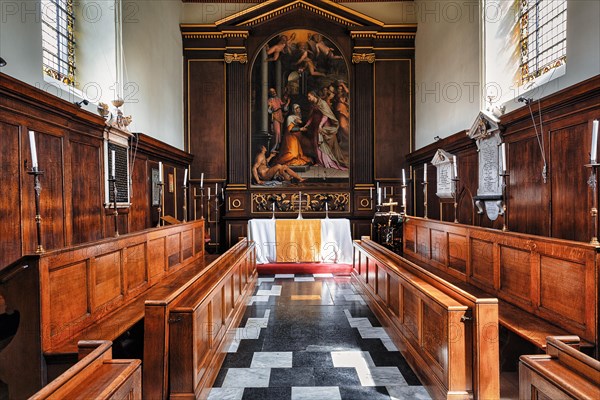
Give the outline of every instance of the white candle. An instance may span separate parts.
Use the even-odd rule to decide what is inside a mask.
[[[427,182],[427,174],[428,164],[426,163],[424,163],[424,182]]]
[[[381,198],[382,194],[381,189],[379,186],[377,189],[377,204],[380,205],[381,205]]]
[[[299,209],[303,208],[302,207],[302,192],[299,192]]]
[[[273,201],[272,206],[272,211],[275,212],[275,204]]]
[[[325,210],[328,211],[328,204],[326,201],[325,206]]]
[[[186,168],[184,172],[183,186],[187,186],[188,169]]]
[[[202,172],[201,175],[200,187],[203,188],[204,174],[204,172]]]
[[[598,129],[599,121],[594,119],[593,123],[592,136],[591,159],[592,164],[596,163],[597,157],[597,151],[598,133]]]
[[[215,194],[214,192],[215,197],[218,196],[218,183],[215,183]]]
[[[159,162],[159,183],[162,183],[163,181],[163,167],[162,162]]]
[[[454,179],[458,179],[457,159],[456,157],[457,156],[453,156],[453,165],[454,175]]]
[[[370,199],[372,199],[373,195],[373,190],[372,189],[374,188],[370,187]]]
[[[406,202],[406,188],[404,188],[406,187],[402,188],[402,203],[404,208],[406,208],[407,203]]]
[[[211,189],[212,188],[208,187],[208,200],[210,200],[211,194]]]
[[[111,164],[111,175],[114,179],[116,177],[115,170],[115,150],[111,150],[111,159],[112,157]]]
[[[32,164],[32,168],[35,169],[38,167],[37,151],[36,150],[35,135],[34,131],[29,130],[29,134],[30,148],[31,152]]]
[[[386,199],[387,197],[387,189],[385,186],[383,189],[383,199]]]
[[[221,189],[221,198],[224,199],[224,190],[222,186]]]
[[[402,181],[404,186],[406,186],[406,178],[405,169],[402,169]]]
[[[502,168],[503,172],[506,172],[507,170],[506,151],[505,147],[505,143],[501,143],[501,150]]]

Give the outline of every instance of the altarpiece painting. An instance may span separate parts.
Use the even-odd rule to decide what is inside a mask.
[[[266,43],[256,57],[252,69],[251,92],[251,115],[252,183],[262,185],[276,185],[280,182],[347,182],[349,177],[350,117],[350,93],[348,67],[337,46],[321,34],[312,30],[296,29],[279,33]]]

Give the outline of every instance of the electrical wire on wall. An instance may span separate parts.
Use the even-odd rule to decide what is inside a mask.
[[[538,133],[537,125],[533,113],[531,105],[533,99],[529,98],[519,97],[518,100],[520,102],[524,102],[528,107],[531,118],[540,150],[543,162],[542,174],[543,182],[547,184],[547,164],[545,154],[545,149],[543,131],[543,125],[541,111],[541,106],[539,98],[538,101],[538,111],[540,123],[540,130]]]

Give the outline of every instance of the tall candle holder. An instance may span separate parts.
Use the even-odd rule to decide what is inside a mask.
[[[423,205],[424,207],[424,218],[427,219],[428,219],[428,183],[426,180],[422,182],[423,187],[424,201]]]
[[[117,237],[119,236],[118,225],[118,218],[117,197],[118,191],[116,183],[116,177],[111,175],[109,179],[108,180],[110,184],[111,182],[113,194],[113,206],[114,210],[113,212],[114,220],[115,232],[114,236]]]
[[[215,250],[217,253],[220,245],[220,231],[219,226],[220,208],[224,203],[223,201],[219,201],[219,195],[215,195],[214,198],[214,208],[215,216],[214,220],[215,224],[215,240],[214,242]],[[209,213],[210,211],[210,202],[209,204]]]
[[[590,215],[592,219],[592,225],[591,223],[592,230],[590,244],[594,246],[600,246],[600,242],[598,240],[598,209],[597,198],[598,194],[597,187],[597,169],[600,164],[592,160],[593,161],[589,164],[584,165],[590,169],[590,176],[587,182],[590,189],[592,193],[592,206],[590,210]]]
[[[183,221],[184,223],[187,222],[187,185],[182,185],[183,195]]]
[[[41,228],[42,218],[40,212],[40,203],[41,185],[39,177],[45,173],[37,168],[39,167],[33,167],[31,171],[27,171],[27,174],[34,176],[35,210],[35,218],[36,226],[37,244],[36,253],[41,254],[45,252],[42,241],[42,232]]]
[[[158,219],[157,226],[155,227],[160,227],[161,225],[163,213],[163,191],[164,183],[162,182],[158,182],[160,183],[157,183],[159,190],[159,202],[157,207],[158,215]]]
[[[502,208],[503,224],[502,231],[508,231],[507,210],[507,197],[506,193],[507,187],[507,183],[509,175],[508,172],[505,171],[500,175],[502,179],[501,183],[502,193]]]
[[[407,190],[408,185],[406,184],[406,180],[403,179],[403,184],[401,185],[402,193],[402,212],[400,212],[404,215],[407,215],[407,202],[406,198]]]
[[[453,183],[454,183],[452,196],[453,194],[454,208],[454,223],[458,223],[458,201],[457,203],[458,197],[458,188],[459,178],[454,177],[456,178],[452,178]]]

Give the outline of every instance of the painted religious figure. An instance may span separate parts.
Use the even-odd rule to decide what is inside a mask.
[[[350,90],[348,82],[348,70],[346,61],[336,45],[322,34],[309,30],[298,29],[282,32],[272,37],[255,56],[252,69],[251,149],[262,160],[260,168],[264,171],[272,168],[282,172],[274,174],[258,174],[256,161],[252,165],[253,184],[266,184],[272,180],[300,182],[318,181],[347,182],[349,177],[350,155]],[[261,150],[264,145],[265,153]]]

